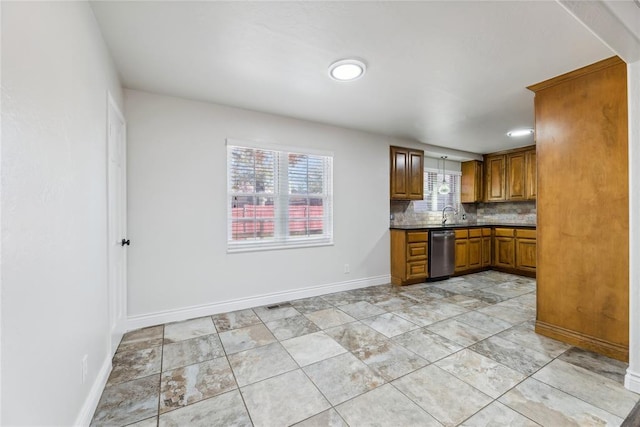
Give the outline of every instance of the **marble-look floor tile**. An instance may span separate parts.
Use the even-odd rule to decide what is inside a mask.
[[[189,365],[224,356],[224,352],[219,337],[216,333],[211,335],[203,336],[170,344],[165,344],[163,348],[162,367],[165,371],[179,367]]]
[[[543,426],[619,426],[623,419],[618,417],[535,379],[529,378],[501,397],[499,401]]]
[[[483,409],[461,424],[461,427],[496,427],[500,426],[519,427],[538,427],[538,424],[498,402],[495,401]]]
[[[281,426],[290,425],[306,419],[330,408],[330,404],[304,373],[300,369],[262,381],[241,388],[241,392],[252,420],[256,427],[265,426]]]
[[[366,426],[408,426],[435,427],[442,426],[434,418],[391,385],[387,384],[361,395],[336,407],[336,409],[348,425],[355,427]]]
[[[493,334],[506,330],[513,326],[512,324],[503,320],[476,311],[472,311],[456,317],[456,320],[486,331]]]
[[[266,326],[262,324],[250,326],[220,333],[220,339],[227,354],[231,354],[257,347],[277,341],[276,339]]]
[[[117,352],[131,351],[160,346],[163,342],[164,325],[150,327],[136,330],[125,333],[118,347]]]
[[[357,296],[345,291],[346,292],[339,292],[321,296],[321,298],[333,306],[337,306],[336,307],[353,303],[355,303],[361,300],[361,298]]]
[[[159,417],[159,427],[181,427],[185,426],[194,427],[226,426],[243,427],[251,427],[252,424],[241,397],[238,389],[228,392],[164,414]]]
[[[320,328],[303,315],[294,316],[272,321],[265,324],[271,331],[278,340],[284,340],[320,331]]]
[[[555,358],[570,348],[571,346],[561,342],[535,333],[529,324],[523,322],[522,324],[515,326],[500,333],[496,336],[517,343],[530,349],[547,355],[552,358]]]
[[[572,347],[561,355],[559,359],[572,364],[586,369],[615,381],[623,385],[627,367],[626,363],[595,353],[574,347]]]
[[[377,387],[381,385],[385,382],[383,378],[376,373],[360,360],[350,353],[345,353],[302,368],[305,372],[332,405],[337,405],[345,401]]]
[[[406,333],[393,338],[394,342],[415,353],[430,362],[434,362],[455,352],[464,347],[424,328],[417,330]]]
[[[501,307],[496,304],[488,307],[482,308],[477,310],[478,312],[492,316],[503,320],[515,325],[535,318],[535,312],[533,315],[529,312],[525,311],[517,311],[509,308]]]
[[[531,284],[526,284],[514,282],[503,282],[492,286],[482,289],[482,291],[492,293],[508,298],[512,298],[520,296],[534,291],[536,286]]]
[[[428,303],[417,305],[400,310],[394,311],[395,314],[419,326],[427,326],[437,322],[443,320],[465,313],[467,310],[459,306],[441,301],[438,301],[434,303]]]
[[[169,371],[163,373],[161,379],[160,414],[167,412],[237,388],[235,380],[230,367],[225,356],[215,359]]]
[[[467,349],[464,349],[437,362],[435,365],[441,368],[493,398],[497,398],[526,378],[526,376],[520,373],[479,354]]]
[[[292,306],[301,313],[304,314],[322,310],[333,307],[332,305],[321,297],[312,297],[303,299],[295,300],[291,302]]]
[[[330,336],[335,340],[343,347],[348,350],[354,352],[361,350],[367,347],[373,347],[384,344],[388,340],[385,336],[374,330],[361,322],[354,322],[325,330],[325,333]]]
[[[283,341],[281,343],[297,363],[301,366],[309,365],[320,361],[346,352],[347,350],[332,338],[324,332],[319,332]]]
[[[386,311],[391,311],[400,310],[411,306],[416,304],[416,301],[412,299],[399,294],[385,299],[380,299],[379,301],[374,303],[374,305]]]
[[[545,383],[624,419],[640,398],[640,395],[625,389],[623,384],[597,374],[585,369],[560,360],[556,359],[534,374],[533,378]]]
[[[419,328],[417,325],[399,316],[392,313],[386,313],[378,316],[366,318],[361,320],[364,324],[381,333],[387,337],[392,337]]]
[[[516,303],[522,306],[531,308],[535,310],[536,308],[536,294],[534,293],[530,293],[518,297],[511,300],[513,303]]]
[[[157,427],[158,423],[158,417],[152,417],[132,424],[128,424],[126,427]]]
[[[164,342],[165,344],[177,342],[201,336],[213,334],[217,332],[213,323],[211,317],[204,317],[180,322],[170,323],[165,325],[164,336]]]
[[[501,338],[496,336],[493,336],[470,347],[471,350],[490,358],[500,363],[526,375],[531,375],[549,362],[552,358],[542,353],[537,352],[523,346]]]
[[[495,307],[502,308],[506,308],[510,310],[522,313],[522,317],[526,317],[531,320],[534,320],[536,315],[536,305],[530,306],[522,298],[531,294],[527,294],[520,297],[506,300],[495,305]]]
[[[330,409],[323,412],[294,425],[297,427],[348,427],[348,426],[335,409]]]
[[[446,426],[455,426],[491,402],[493,399],[450,374],[434,365],[430,365],[396,380],[392,384],[440,422]]]
[[[294,316],[302,314],[296,310],[292,305],[283,305],[273,308],[268,308],[268,306],[253,308],[253,310],[258,317],[264,322],[268,322]]]
[[[344,312],[352,317],[356,319],[361,319],[382,314],[386,313],[386,311],[368,302],[364,301],[360,301],[355,303],[345,305],[340,307],[340,310]]]
[[[472,297],[491,304],[495,304],[504,301],[509,298],[502,296],[493,293],[487,292],[483,289],[475,289],[473,290],[467,290],[462,292],[462,294]]]
[[[427,326],[427,329],[433,332],[459,344],[463,346],[469,346],[492,335],[491,333],[462,322],[455,318],[453,319],[446,320]]]
[[[106,386],[109,386],[139,378],[146,377],[150,375],[160,373],[161,367],[161,347],[155,347],[134,351],[120,352],[115,355],[112,362],[113,367]]]
[[[327,309],[305,314],[305,316],[315,324],[321,329],[325,329],[337,326],[346,323],[352,322],[357,320],[340,310],[336,308],[332,307],[332,308]]]
[[[468,310],[474,310],[485,307],[489,306],[490,304],[475,298],[460,294],[455,294],[442,300],[446,302],[455,304],[460,306]]]
[[[130,381],[105,388],[96,409],[91,425],[94,426],[102,426],[125,425],[140,421],[158,415],[158,405],[160,378],[160,374],[156,374],[151,376]]]
[[[216,328],[219,333],[231,330],[245,327],[261,323],[260,318],[250,309],[246,309],[228,313],[217,314],[212,316],[212,319]]]
[[[263,380],[298,368],[297,364],[290,356],[280,343],[276,342],[264,346],[233,354],[228,356],[229,360],[239,386],[243,386]]]
[[[378,346],[369,346],[353,353],[356,356],[387,381],[391,381],[427,365],[429,362],[421,357],[399,345],[387,340],[387,342]]]

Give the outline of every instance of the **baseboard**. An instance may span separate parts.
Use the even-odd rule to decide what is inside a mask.
[[[93,384],[77,417],[74,426],[89,426],[103,392],[112,369],[111,357],[107,356],[104,361]]]
[[[390,274],[372,277],[291,290],[208,304],[194,306],[141,315],[130,316],[127,321],[127,330],[132,330],[150,326],[211,315],[289,301],[297,299],[306,298],[337,292],[390,283]]]
[[[619,360],[626,362],[628,361],[629,353],[628,347],[607,341],[578,332],[567,329],[538,320],[535,325],[535,332],[541,335],[545,336],[591,351]]]
[[[633,372],[628,368],[625,376],[625,380],[624,384],[627,389],[636,393],[640,393],[640,373]]]

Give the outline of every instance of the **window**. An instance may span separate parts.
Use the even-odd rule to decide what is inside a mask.
[[[442,170],[438,170],[429,168],[425,168],[424,173],[424,201],[414,202],[414,208],[418,211],[441,211],[446,206],[450,206],[457,207],[460,203],[461,172],[445,170],[444,176]],[[443,195],[438,193],[438,189],[444,178],[450,188],[450,193]]]
[[[332,243],[332,154],[317,153],[306,150],[232,141],[227,141],[228,190],[228,251],[234,251],[264,249],[293,246],[305,246]]]

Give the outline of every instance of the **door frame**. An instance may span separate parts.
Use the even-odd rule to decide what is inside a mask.
[[[126,204],[127,200],[126,186],[126,120],[111,93],[107,91],[106,161],[107,183],[107,281],[108,335],[109,349],[113,357],[126,329],[127,309],[127,257],[125,252],[122,262],[122,271],[118,280],[117,269],[114,268],[113,260],[122,256],[121,251],[126,251],[126,247],[116,245],[117,241],[122,238],[126,238],[127,226]],[[113,124],[122,126],[122,164],[120,180],[113,181],[115,177],[115,171],[110,160],[113,150],[118,150],[117,146],[114,146],[111,132]],[[121,228],[120,232],[112,230],[115,217],[120,214]],[[118,212],[117,205],[113,204],[114,197],[120,200],[122,212]]]

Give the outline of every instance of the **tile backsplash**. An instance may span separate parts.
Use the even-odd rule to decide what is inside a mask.
[[[459,204],[457,207],[458,213],[447,211],[447,224],[457,224],[496,223],[517,224],[536,225],[536,205],[535,201],[522,202],[483,203],[471,204]],[[390,201],[391,226],[400,225],[425,225],[442,224],[442,212],[424,212],[415,206],[413,201]],[[464,215],[467,219],[462,219]]]

